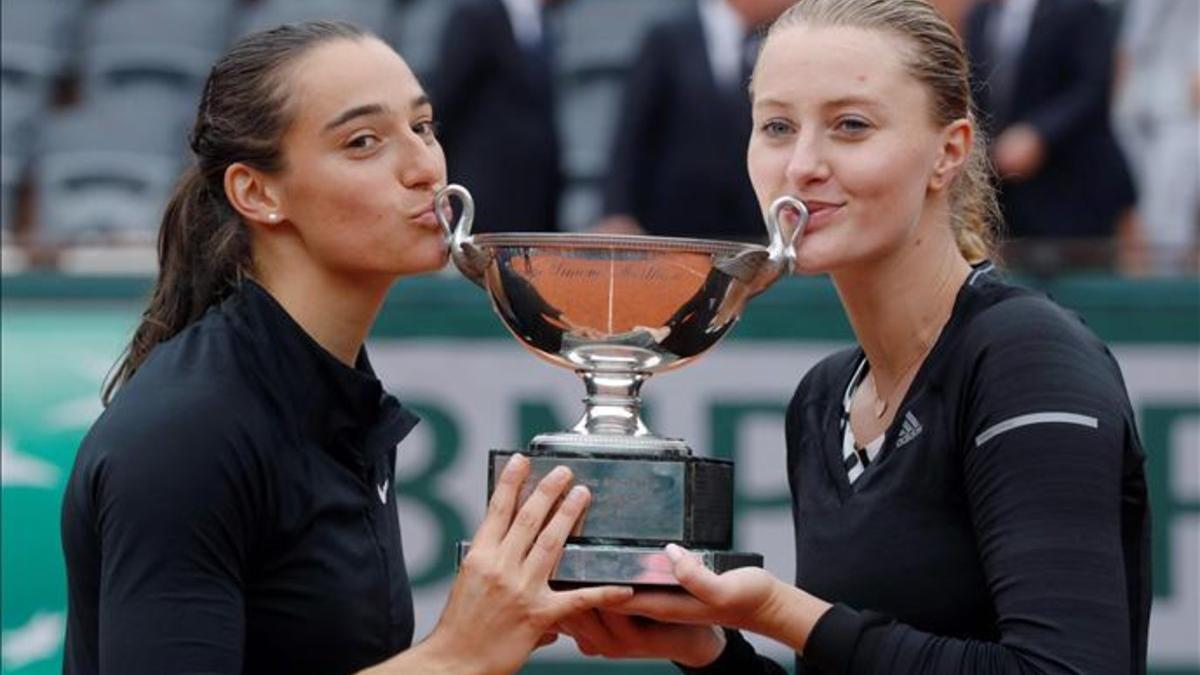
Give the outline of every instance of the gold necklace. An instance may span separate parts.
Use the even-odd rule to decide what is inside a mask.
[[[925,343],[914,358],[907,364],[901,373],[888,396],[880,397],[874,370],[868,372],[871,377],[873,393],[872,410],[876,419],[881,419],[888,410],[890,399],[904,383],[906,379],[930,352],[936,343],[949,320],[953,310],[953,301],[949,306],[932,338]],[[942,302],[947,290],[950,286],[950,280],[953,275],[947,272],[934,294],[936,302]]]
[[[905,368],[896,382],[888,396],[880,397],[877,379],[873,370],[871,372],[873,394],[872,411],[877,419],[881,419],[887,411],[891,396],[904,384],[905,380],[923,360],[928,354],[938,339],[936,335],[916,356]]]

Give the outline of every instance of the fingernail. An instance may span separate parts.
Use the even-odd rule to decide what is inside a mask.
[[[567,467],[561,465],[556,467],[548,474],[548,478],[555,482],[564,482],[570,479],[571,473]]]
[[[674,563],[680,561],[686,553],[686,550],[675,544],[672,543],[665,546],[664,551],[667,557]]]
[[[506,470],[515,470],[522,467],[528,463],[528,459],[523,455],[518,453],[511,456],[509,461],[506,465]]]
[[[575,485],[570,491],[567,498],[577,502],[584,500],[588,494],[588,490],[586,486],[580,485]]]

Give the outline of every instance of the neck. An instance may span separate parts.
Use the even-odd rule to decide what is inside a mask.
[[[348,366],[353,367],[390,286],[391,279],[351,279],[335,275],[314,267],[296,269],[298,265],[290,264],[284,269],[258,264],[256,278],[307,334],[323,348]]]
[[[894,385],[911,373],[933,345],[951,313],[957,292],[970,272],[970,266],[959,252],[947,226],[944,236],[920,237],[896,253],[858,269],[835,271],[831,276],[855,334],[865,353],[875,381],[881,384]]]

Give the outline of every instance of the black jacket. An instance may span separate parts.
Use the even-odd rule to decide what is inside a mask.
[[[604,213],[633,215],[650,234],[766,241],[766,229],[749,179],[745,159],[752,124],[750,100],[745,86],[719,87],[712,74],[699,12],[694,8],[684,14],[654,26],[648,32],[626,85],[609,164],[604,204]]]
[[[158,675],[162,673],[350,673],[382,661],[409,646],[413,630],[413,611],[393,491],[396,445],[416,423],[416,417],[383,391],[363,352],[355,369],[344,365],[314,342],[261,286],[247,281],[241,290],[172,339],[156,347],[83,439],[64,498],[61,531],[67,566],[69,607],[64,672],[70,675]]]
[[[430,86],[441,142],[445,151],[450,181],[464,184],[472,193],[477,207],[475,232],[556,230],[558,204],[563,185],[559,160],[559,145],[555,124],[549,52],[519,46],[502,0],[473,0],[457,6],[446,26],[436,71]]]
[[[1018,62],[1010,96],[995,101],[987,82],[995,64],[987,36],[988,25],[998,8],[995,2],[978,2],[967,17],[965,35],[970,58],[973,89],[985,129],[993,140],[1009,127],[1020,122],[1033,125],[1047,145],[1046,162],[1032,178],[1022,182],[1003,182],[1000,187],[1001,204],[1010,234],[1016,237],[1096,237],[1112,235],[1120,211],[1135,204],[1133,183],[1109,122],[1114,42],[1111,23],[1105,9],[1095,0],[1037,0],[1027,37]]]

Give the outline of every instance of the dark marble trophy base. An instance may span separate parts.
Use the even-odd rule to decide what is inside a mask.
[[[614,584],[640,586],[679,586],[672,571],[673,567],[661,547],[611,546],[568,543],[551,580],[552,587],[562,588],[585,585]],[[763,559],[761,554],[699,549],[690,549],[691,554],[697,557],[709,568],[718,573],[741,567],[762,567]],[[459,542],[459,561],[469,551],[469,542]]]
[[[683,545],[717,573],[744,566],[762,566],[761,554],[732,552],[733,463],[728,460],[705,458],[677,452],[631,453],[555,449],[524,452],[531,462],[531,474],[524,487],[522,501],[545,474],[560,464],[571,468],[575,484],[587,485],[593,497],[581,525],[570,539],[551,582],[560,586],[607,583],[666,586],[677,585],[662,547],[669,542]],[[496,479],[515,451],[494,450],[489,453],[488,499]],[[467,551],[466,543],[459,547],[459,560]]]

